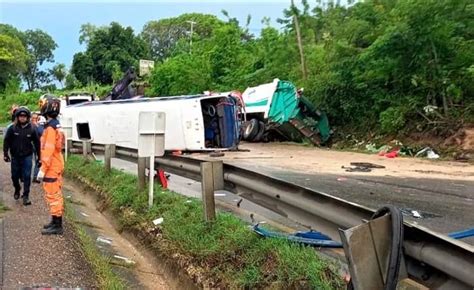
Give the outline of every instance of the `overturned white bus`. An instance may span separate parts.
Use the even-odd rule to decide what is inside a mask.
[[[226,149],[236,149],[239,142],[240,123],[237,119],[236,103],[234,98],[224,94],[210,96],[202,95],[148,98],[88,102],[62,107],[61,119],[71,118],[72,124],[72,140],[91,140],[95,143],[108,144],[113,144],[130,148],[138,148],[138,127],[140,112],[162,112],[166,113],[165,150],[198,151],[206,151]]]

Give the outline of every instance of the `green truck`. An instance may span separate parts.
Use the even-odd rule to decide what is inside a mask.
[[[274,139],[301,142],[307,140],[317,146],[326,144],[330,137],[330,132],[329,123],[326,114],[316,109],[312,103],[301,94],[291,82],[275,79],[272,83],[264,84],[254,87],[247,88],[242,95],[244,106],[243,113],[245,121],[245,126],[243,126],[242,138],[247,141],[254,142],[270,141]]]

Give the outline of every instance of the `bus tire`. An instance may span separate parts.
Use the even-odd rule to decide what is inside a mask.
[[[266,130],[265,131],[265,126],[264,122],[260,121],[259,124],[259,130],[257,134],[252,140],[252,142],[261,142],[264,134]]]
[[[259,132],[259,121],[256,119],[251,119],[247,124],[244,131],[243,138],[244,140],[248,141],[252,141]]]

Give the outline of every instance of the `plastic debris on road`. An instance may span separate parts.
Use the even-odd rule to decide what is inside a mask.
[[[412,212],[413,217],[418,218],[422,218],[422,216],[418,211],[414,210],[410,211]]]
[[[129,258],[118,255],[114,255],[113,257],[118,260],[122,260],[121,261],[125,262],[125,264],[132,265],[136,264],[136,262]]]
[[[159,218],[158,218],[154,220],[153,219],[153,223],[155,226],[160,224],[163,223],[164,219],[161,217]]]
[[[111,245],[112,243],[112,239],[106,237],[100,236],[98,236],[96,240],[98,242],[105,244]]]
[[[432,148],[428,147],[425,147],[425,148],[416,153],[415,157],[425,156],[430,159],[438,159],[440,156],[436,153],[434,152]]]

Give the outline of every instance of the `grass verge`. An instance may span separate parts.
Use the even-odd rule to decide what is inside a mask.
[[[9,210],[11,210],[1,202],[0,203],[0,214],[4,213]]]
[[[94,242],[81,225],[74,221],[73,210],[68,202],[66,202],[66,218],[69,222],[78,238],[79,245],[85,255],[87,261],[89,262],[96,277],[99,289],[110,290],[108,289],[115,290],[127,289],[125,284],[113,271],[109,259],[102,255],[96,247]]]
[[[321,257],[313,248],[305,247],[276,239],[262,239],[249,230],[248,225],[231,214],[219,212],[214,223],[208,225],[203,219],[202,205],[199,200],[186,198],[175,193],[156,187],[153,207],[148,209],[146,192],[137,192],[135,176],[116,170],[106,173],[100,164],[88,161],[77,156],[71,156],[68,160],[66,171],[67,176],[79,179],[101,194],[105,207],[109,207],[118,219],[122,227],[133,233],[161,254],[173,259],[192,274],[195,281],[209,287],[230,288],[265,288],[270,287],[274,289],[292,288],[303,289],[343,289],[342,279],[333,265]],[[157,227],[151,222],[160,216],[165,220]]]

